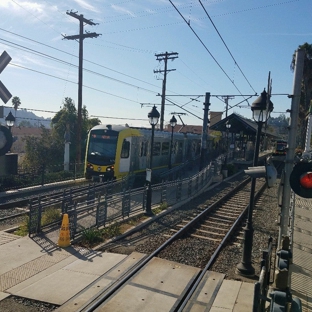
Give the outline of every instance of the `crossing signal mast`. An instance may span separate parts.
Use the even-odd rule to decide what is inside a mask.
[[[290,185],[293,191],[298,195],[305,198],[312,198],[312,156],[311,139],[312,117],[312,99],[310,105],[306,135],[305,148],[298,163],[294,167],[290,175]]]

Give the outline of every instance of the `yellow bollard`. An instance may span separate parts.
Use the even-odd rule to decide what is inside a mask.
[[[62,222],[59,239],[58,242],[58,246],[61,247],[66,247],[70,246],[70,236],[69,225],[69,221],[68,214],[64,214],[63,217]]]

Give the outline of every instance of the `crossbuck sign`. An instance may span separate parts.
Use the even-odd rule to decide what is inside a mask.
[[[0,80],[0,97],[4,103],[7,103],[12,96],[12,95],[3,84]],[[0,57],[0,74],[12,59],[6,51],[4,51]]]

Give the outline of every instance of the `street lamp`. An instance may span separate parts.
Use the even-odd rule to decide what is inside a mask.
[[[230,125],[229,120],[227,120],[226,123],[226,144],[227,142],[226,148],[226,152],[225,165],[227,165],[227,160],[229,153],[229,144],[228,140],[229,130],[231,127],[231,123]]]
[[[158,122],[160,115],[160,114],[156,108],[155,104],[152,109],[148,114],[149,122],[151,124],[152,128],[152,132],[150,150],[150,169],[147,169],[146,175],[147,187],[146,209],[146,213],[147,215],[151,215],[153,214],[151,209],[152,195],[152,190],[151,186],[152,180],[152,169],[153,151],[154,137],[154,133],[155,127]]]
[[[170,149],[169,158],[168,169],[170,170],[172,167],[171,161],[173,146],[173,132],[175,125],[176,127],[177,121],[174,115],[173,115],[171,119],[170,118],[171,132],[171,138]]]
[[[11,112],[11,110],[5,119],[7,125],[11,133],[11,128],[13,127],[15,122],[15,118]]]
[[[251,259],[253,239],[252,212],[253,213],[256,178],[251,178],[251,183],[250,200],[248,208],[248,216],[246,225],[244,229],[244,242],[242,260],[236,267],[236,273],[240,275],[247,276],[253,276],[256,270],[253,268]],[[252,104],[251,108],[254,119],[258,126],[255,147],[254,152],[253,167],[257,166],[259,151],[261,133],[262,125],[270,118],[270,114],[273,110],[273,104],[270,100],[267,106],[267,94],[265,90],[260,95]]]

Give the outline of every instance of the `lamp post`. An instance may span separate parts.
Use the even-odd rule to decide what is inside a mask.
[[[155,104],[152,110],[148,113],[149,123],[151,124],[152,128],[151,142],[150,149],[150,169],[147,169],[146,175],[147,187],[146,209],[146,213],[147,215],[151,215],[153,214],[151,209],[152,195],[152,190],[151,186],[152,180],[152,169],[153,151],[154,137],[154,133],[155,127],[158,122],[160,115],[160,114],[156,108]]]
[[[8,127],[11,133],[11,128],[13,127],[15,122],[15,118],[11,112],[11,110],[5,119],[6,123],[6,124]]]
[[[172,167],[171,159],[172,155],[173,145],[173,132],[175,125],[176,127],[177,121],[174,115],[173,115],[171,119],[170,118],[171,132],[171,138],[170,149],[169,156],[168,169],[170,170]]]
[[[226,123],[226,144],[227,142],[226,148],[226,152],[225,165],[227,165],[227,160],[229,153],[229,144],[228,140],[229,130],[231,127],[231,123],[230,125],[229,120],[227,120]]]
[[[250,200],[248,208],[248,216],[246,225],[244,229],[244,244],[243,248],[242,261],[237,265],[236,269],[236,273],[240,275],[247,276],[253,276],[255,272],[251,259],[253,239],[253,234],[252,217],[254,205],[254,196],[255,192],[256,178],[251,178],[251,183]],[[270,114],[273,110],[273,104],[270,100],[267,108],[267,94],[265,90],[261,94],[252,104],[251,108],[254,119],[258,126],[255,147],[254,152],[253,167],[257,166],[259,151],[261,132],[262,126],[267,120],[270,116]]]

